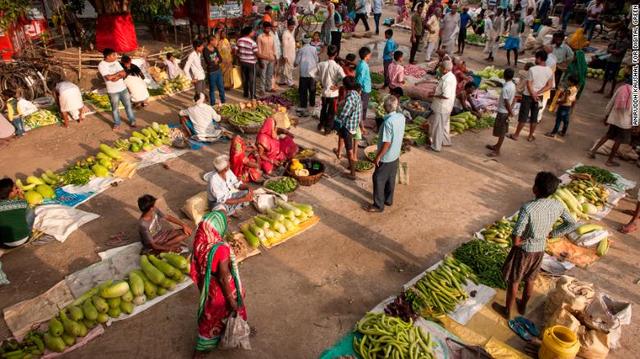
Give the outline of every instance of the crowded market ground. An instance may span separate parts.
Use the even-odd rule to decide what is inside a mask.
[[[340,176],[345,160],[340,164],[333,155],[335,136],[323,136],[317,132],[315,119],[301,119],[299,126],[292,130],[299,145],[319,150],[319,158],[329,165],[329,177],[311,187],[304,187],[296,193],[296,201],[313,204],[321,223],[280,247],[265,251],[241,265],[249,322],[258,332],[252,339],[252,351],[215,352],[211,357],[256,358],[314,358],[350,330],[365,312],[387,297],[398,294],[403,284],[462,243],[470,239],[473,232],[507,213],[512,213],[531,197],[531,184],[536,173],[543,170],[559,174],[579,162],[602,166],[605,158],[587,159],[587,149],[606,131],[601,121],[607,98],[593,93],[600,85],[600,80],[589,80],[571,121],[570,136],[552,139],[541,135],[553,126],[553,115],[546,113],[535,142],[506,140],[500,158],[486,158],[485,144],[494,142],[490,129],[468,132],[453,138],[453,146],[438,154],[417,146],[403,156],[410,169],[410,185],[397,185],[394,205],[381,214],[363,212],[361,206],[371,201],[370,175],[361,175],[353,182]],[[12,284],[0,287],[0,307],[5,307],[40,294],[68,274],[98,261],[97,252],[108,249],[106,243],[110,235],[123,231],[131,242],[137,240],[136,224],[139,214],[135,201],[142,193],[151,193],[162,200],[162,206],[178,216],[186,199],[203,190],[202,174],[212,170],[213,157],[228,152],[228,141],[190,152],[169,162],[140,170],[135,177],[103,193],[79,208],[102,216],[76,231],[66,242],[24,247],[2,257],[2,267]],[[153,307],[135,318],[113,324],[100,338],[66,356],[70,358],[100,357],[187,358],[194,346],[198,292],[191,287]],[[61,168],[69,162],[85,156],[103,142],[113,141],[121,135],[112,131],[110,113],[99,113],[67,128],[54,127],[32,132],[18,141],[14,141],[0,151],[1,176],[24,177],[36,169]],[[634,303],[640,302],[637,258],[640,254],[640,231],[628,236],[617,231],[630,218],[621,211],[635,209],[635,188],[603,222],[612,234],[613,244],[608,254],[586,269],[573,269],[570,274],[591,282],[616,298]],[[192,91],[157,101],[137,113],[139,123],[168,123],[177,121],[177,112],[191,103]],[[622,348],[608,354],[615,358],[631,358],[640,348],[635,336],[640,334],[638,320],[623,329]],[[470,68],[480,69],[487,65],[480,48],[467,46],[464,56]],[[635,163],[623,162],[615,171],[629,179],[638,180],[638,168]],[[371,39],[342,40],[343,53],[356,52],[361,46],[373,44]],[[381,43],[377,40],[371,67],[381,69]],[[409,43],[408,32],[396,31],[395,40],[404,47]],[[498,67],[507,65],[502,49],[492,64]],[[3,321],[0,325],[0,337],[8,336],[9,332]],[[236,90],[226,96],[232,101],[241,99]],[[510,345],[522,349],[523,343],[515,337]]]

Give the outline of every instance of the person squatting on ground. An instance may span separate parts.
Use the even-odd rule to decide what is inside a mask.
[[[504,278],[508,285],[505,306],[494,303],[492,307],[505,318],[510,319],[512,307],[517,303],[517,309],[521,316],[525,314],[527,305],[533,291],[533,286],[541,265],[547,238],[558,238],[572,231],[575,227],[575,221],[564,205],[558,201],[548,197],[556,191],[560,181],[555,175],[549,172],[539,172],[536,176],[532,191],[535,196],[534,200],[526,203],[520,208],[517,220],[512,233],[513,245],[508,255],[502,270]],[[521,301],[516,300],[518,289],[521,282],[524,282],[524,290]],[[563,223],[553,230],[553,226],[560,217]]]
[[[156,203],[157,199],[151,195],[146,194],[138,198],[138,207],[142,213],[138,223],[138,230],[144,249],[153,251],[162,252],[168,251],[175,252],[179,252],[182,248],[184,243],[192,233],[192,229],[185,223],[170,215],[165,214],[156,207]],[[162,219],[181,227],[180,229],[172,228],[167,228],[163,224]]]

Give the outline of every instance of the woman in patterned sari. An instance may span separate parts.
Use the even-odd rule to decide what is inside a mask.
[[[293,140],[293,136],[288,130],[277,128],[274,118],[269,117],[264,122],[257,136],[256,143],[260,159],[260,165],[263,173],[269,175],[276,168],[280,166],[285,162],[293,158],[298,151],[298,147]],[[279,134],[284,134],[284,138],[279,138]]]
[[[223,80],[225,89],[230,89],[234,86],[233,79],[233,61],[232,48],[230,43],[227,37],[227,32],[225,28],[220,28],[217,33],[218,40],[218,50],[222,59],[221,67],[223,76]]]
[[[244,183],[254,182],[259,183],[263,183],[262,174],[259,164],[257,153],[254,147],[247,148],[246,144],[240,135],[236,135],[231,142],[229,157],[230,157],[230,167],[235,176]]]
[[[198,335],[194,357],[203,357],[205,353],[217,347],[224,333],[226,319],[236,313],[246,320],[246,309],[243,304],[242,287],[234,254],[230,246],[222,239],[227,229],[227,219],[224,213],[219,211],[211,211],[204,216],[197,229],[194,241],[193,258],[191,264],[190,275],[200,291],[200,301],[198,313]]]

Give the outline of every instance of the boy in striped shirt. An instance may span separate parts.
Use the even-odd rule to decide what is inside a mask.
[[[242,29],[241,36],[237,41],[236,45],[237,49],[237,55],[239,59],[241,67],[243,87],[243,94],[244,98],[255,99],[255,83],[256,73],[257,53],[258,49],[257,44],[253,39],[254,32],[251,27],[246,27]]]
[[[575,221],[565,206],[557,200],[548,198],[556,192],[560,181],[555,175],[549,172],[539,172],[536,176],[533,191],[536,199],[526,203],[520,208],[517,220],[512,233],[513,245],[507,257],[502,270],[505,280],[508,285],[506,296],[506,307],[494,303],[493,308],[507,319],[510,319],[511,309],[515,303],[520,282],[524,281],[524,289],[521,301],[516,301],[519,314],[524,315],[528,301],[533,291],[533,285],[542,262],[547,238],[555,238],[563,236],[575,229]],[[552,229],[558,218],[562,218],[562,224]]]

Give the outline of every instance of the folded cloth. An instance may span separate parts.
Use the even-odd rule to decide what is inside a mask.
[[[68,237],[72,233],[82,225],[100,217],[99,215],[92,213],[61,205],[40,205],[35,210],[36,216],[33,227],[34,230],[38,230],[53,237],[60,242],[64,242]]]

